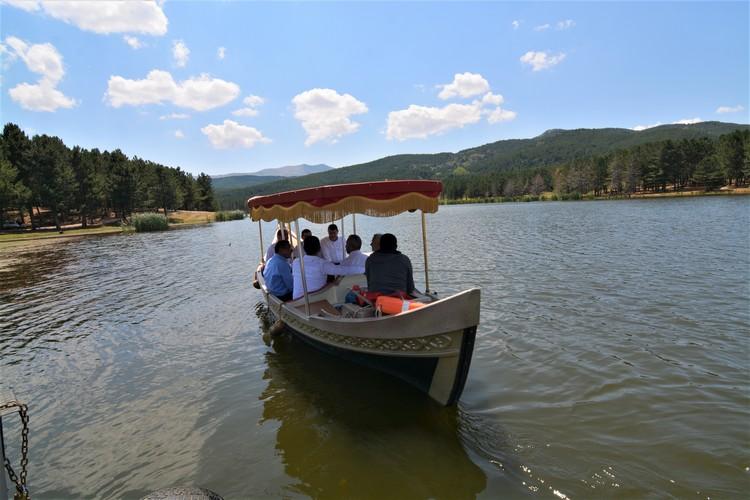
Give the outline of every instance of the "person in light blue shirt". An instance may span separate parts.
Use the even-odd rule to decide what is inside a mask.
[[[292,271],[288,261],[291,255],[292,250],[289,241],[285,240],[281,240],[276,243],[274,248],[275,252],[273,256],[266,264],[263,274],[269,292],[283,301],[291,300],[292,297],[293,285]]]

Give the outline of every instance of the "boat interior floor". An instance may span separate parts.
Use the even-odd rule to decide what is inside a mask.
[[[333,306],[328,300],[318,300],[320,301],[310,302],[310,315],[333,316],[340,317],[341,315],[340,311]],[[304,303],[295,307],[299,310],[304,313],[306,311],[306,307]]]

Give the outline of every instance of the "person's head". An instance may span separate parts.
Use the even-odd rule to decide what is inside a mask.
[[[372,252],[379,251],[380,247],[381,233],[377,233],[373,235],[370,245],[371,245]]]
[[[357,235],[352,234],[347,238],[345,247],[347,254],[357,250],[360,250],[362,245],[361,238]]]
[[[311,235],[304,239],[303,243],[303,247],[305,254],[314,256],[319,254],[321,248],[320,241],[316,236]]]
[[[327,232],[328,230],[328,236],[330,240],[335,241],[338,239],[338,228],[336,224],[330,224],[328,227]]]
[[[386,233],[381,236],[380,241],[380,247],[379,251],[385,253],[396,253],[397,249],[397,238],[392,233]]]
[[[286,240],[288,240],[288,232],[285,230],[281,230],[281,229],[277,231],[276,236],[277,241]]]
[[[313,234],[312,233],[310,229],[303,229],[301,233],[301,239],[304,240],[309,236]]]
[[[291,255],[291,245],[288,240],[279,240],[275,245],[274,249],[276,254],[280,255],[283,257],[288,259]]]

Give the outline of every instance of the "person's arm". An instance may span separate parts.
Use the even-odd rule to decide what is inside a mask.
[[[326,274],[331,275],[346,275],[361,274],[361,270],[355,266],[351,266],[337,265],[327,261],[323,262],[323,269]]]
[[[288,265],[284,265],[281,274],[283,282],[287,290],[293,291],[293,285],[292,268]]]
[[[408,271],[407,274],[407,288],[406,292],[410,294],[414,291],[415,287],[413,277],[413,271],[411,262],[409,258],[405,256]]]
[[[328,240],[324,239],[321,242],[321,249],[320,256],[326,261],[330,262],[331,258],[329,244]]]

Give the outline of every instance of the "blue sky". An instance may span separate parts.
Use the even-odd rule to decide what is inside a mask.
[[[709,120],[748,123],[749,27],[748,2],[514,3],[364,3],[146,2],[92,3],[0,0],[1,109],[3,122],[15,122],[31,134],[59,135],[69,145],[114,149],[196,173],[223,174],[301,163],[325,163],[337,167],[369,161],[392,154],[455,151],[502,139],[531,137],[551,128],[644,127],[681,121]]]

